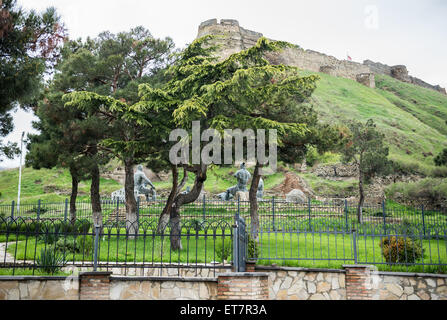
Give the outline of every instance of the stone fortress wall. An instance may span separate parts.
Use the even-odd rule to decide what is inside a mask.
[[[267,57],[272,64],[284,64],[315,72],[321,72],[329,74],[333,76],[351,79],[370,87],[375,88],[375,74],[385,74],[404,82],[410,83],[437,91],[446,94],[446,90],[438,86],[431,85],[417,78],[409,76],[406,66],[389,66],[367,60],[361,63],[345,60],[338,60],[337,58],[318,52],[295,47],[286,49],[280,53],[270,54]],[[217,19],[211,19],[200,24],[197,38],[207,35],[216,35],[224,37],[215,41],[222,46],[220,49],[220,57],[223,59],[228,57],[232,54],[251,47],[256,44],[257,40],[264,35],[263,34],[245,29],[239,25],[239,21],[228,19],[222,19],[219,23]]]

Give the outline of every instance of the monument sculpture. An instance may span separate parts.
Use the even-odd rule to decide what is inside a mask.
[[[137,200],[140,195],[145,195],[147,201],[156,201],[156,192],[155,187],[150,180],[143,171],[143,166],[139,165],[134,175],[134,195]],[[116,191],[111,194],[112,200],[116,200],[125,201],[125,189],[123,188]],[[146,188],[148,184],[151,188]]]
[[[217,195],[218,198],[222,200],[228,201],[234,198],[237,192],[247,192],[247,188],[246,188],[248,181],[251,177],[251,174],[246,170],[245,163],[242,163],[239,170],[233,176],[237,178],[237,185],[234,186],[227,189],[226,192]]]
[[[228,201],[234,198],[238,192],[244,193],[248,193],[247,186],[248,182],[251,177],[251,175],[246,168],[245,163],[242,163],[239,170],[233,176],[237,178],[237,185],[233,186],[229,188],[224,192],[217,195],[218,198],[225,201]],[[263,196],[264,186],[264,182],[262,178],[261,178],[258,185],[257,195],[257,199],[262,201]],[[248,196],[243,199],[243,201],[248,201]]]
[[[134,175],[134,190],[140,194],[145,195],[147,201],[152,200],[152,201],[156,200],[156,192],[155,187],[152,183],[143,172],[143,168],[140,164],[137,168],[137,170]],[[147,184],[151,186],[151,189],[147,188]]]
[[[258,200],[258,201],[263,199],[264,186],[264,182],[262,178],[261,178],[258,185],[257,195],[256,196]]]

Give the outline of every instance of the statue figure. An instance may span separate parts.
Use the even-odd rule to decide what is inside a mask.
[[[263,199],[264,183],[263,179],[261,177],[258,185],[257,195],[256,196],[258,200],[262,200]]]
[[[156,192],[155,187],[152,183],[146,176],[143,171],[143,167],[140,165],[138,165],[137,170],[134,175],[134,191],[136,195],[140,194],[144,194],[146,197],[146,201],[150,200],[151,197],[152,201],[156,200]],[[149,184],[151,187],[149,190],[146,186]]]
[[[191,191],[190,186],[187,186],[185,191],[181,192],[181,194],[187,194]]]
[[[219,199],[227,201],[233,199],[237,192],[241,191],[242,192],[247,192],[247,188],[246,188],[248,181],[251,177],[251,174],[246,170],[245,163],[242,163],[239,170],[234,174],[234,177],[236,177],[238,182],[236,186],[231,187],[226,190],[226,192],[219,194],[218,197]]]
[[[238,191],[246,192],[247,191],[246,187],[249,179],[251,178],[251,174],[246,170],[245,163],[242,163],[240,167],[240,170],[237,171],[234,176],[236,177],[238,181],[236,193]]]

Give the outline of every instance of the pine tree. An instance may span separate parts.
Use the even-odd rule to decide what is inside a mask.
[[[86,77],[89,81],[100,85],[94,90],[76,91],[68,94],[64,97],[67,107],[77,109],[85,113],[90,117],[97,117],[103,121],[107,127],[97,146],[98,150],[105,152],[121,160],[125,169],[125,187],[127,228],[130,234],[138,234],[137,217],[137,205],[134,195],[134,165],[144,161],[153,152],[152,145],[158,143],[159,139],[147,120],[137,121],[129,121],[134,113],[129,107],[139,102],[138,85],[147,82],[157,85],[158,81],[162,81],[163,68],[170,61],[169,57],[174,46],[172,40],[168,38],[162,40],[153,38],[148,30],[140,26],[128,32],[123,32],[116,35],[107,32],[100,34],[98,38],[94,40],[94,50],[82,53],[92,61],[86,70],[75,67],[73,68],[81,78]]]
[[[300,76],[298,68],[281,65],[271,65],[265,57],[266,53],[281,50],[291,45],[284,42],[272,42],[264,38],[259,39],[254,47],[234,54],[219,63],[213,55],[217,47],[210,45],[211,35],[196,40],[181,53],[177,61],[168,71],[171,80],[161,88],[153,88],[149,85],[141,85],[142,99],[135,111],[156,113],[162,111],[172,112],[175,127],[190,129],[193,121],[199,121],[202,128],[214,128],[223,134],[223,130],[229,128],[252,129],[276,129],[278,133],[278,145],[289,151],[291,155],[296,152],[291,149],[298,148],[300,153],[306,144],[318,141],[318,135],[314,136],[317,126],[315,122],[308,121],[293,115],[301,110],[295,108],[309,97],[316,87],[317,76],[313,75],[305,77]],[[190,192],[185,194],[178,193],[176,179],[174,179],[172,194],[172,203],[167,202],[168,209],[163,211],[165,215],[169,214],[171,226],[171,249],[176,250],[181,249],[180,232],[180,206],[196,201],[207,177],[207,164],[193,165],[190,158],[188,162],[178,165],[195,175],[195,182]],[[252,223],[252,229],[256,236],[259,228],[259,221],[257,217],[256,194],[260,173],[261,164],[257,163],[250,192]],[[173,176],[177,177],[174,170]],[[166,220],[160,217],[160,221]]]
[[[18,6],[15,0],[0,0],[0,132],[0,138],[8,135],[14,128],[10,111],[19,106],[25,109],[36,107],[38,98],[43,85],[43,73],[50,71],[53,64],[58,58],[59,46],[65,38],[65,31],[54,8],[50,8],[41,14],[32,11],[28,13]],[[16,144],[9,143],[5,145],[0,141],[0,157],[5,156],[10,159],[16,155],[19,151]]]
[[[388,159],[389,150],[384,143],[384,135],[377,130],[375,122],[371,119],[364,123],[353,121],[349,123],[350,135],[346,139],[345,147],[342,149],[343,155],[343,162],[347,163],[352,162],[356,165],[359,171],[358,181],[359,191],[359,199],[357,211],[358,219],[359,223],[362,223],[362,208],[365,200],[364,189],[365,184],[370,183],[373,178],[378,175],[384,175],[388,174],[393,164]]]

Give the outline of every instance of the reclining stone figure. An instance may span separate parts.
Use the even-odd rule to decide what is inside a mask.
[[[226,201],[230,200],[234,198],[237,192],[241,191],[242,192],[247,192],[247,188],[246,188],[248,181],[251,177],[251,174],[246,170],[245,163],[242,163],[239,170],[234,174],[238,181],[237,185],[229,188],[224,192],[216,196],[220,199]]]

